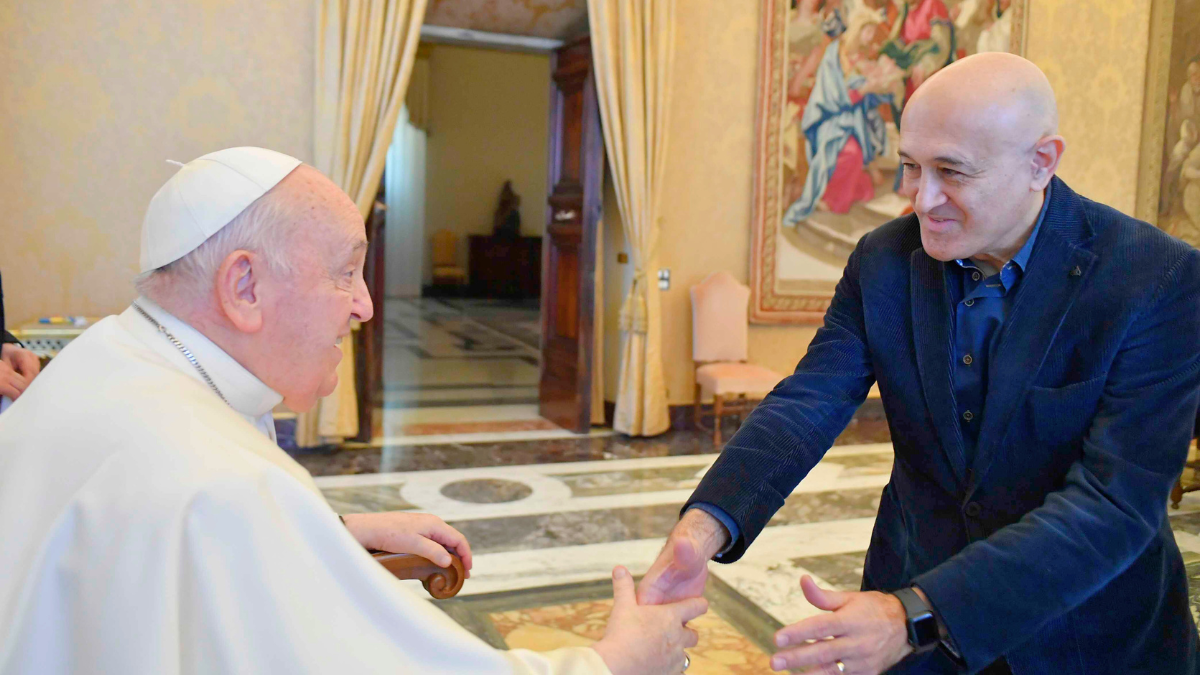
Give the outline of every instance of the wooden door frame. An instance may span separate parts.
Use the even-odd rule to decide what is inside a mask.
[[[597,239],[603,210],[603,177],[606,158],[591,56],[590,35],[583,35],[567,44],[560,52],[576,49],[588,51],[587,60],[559,69],[559,51],[551,55],[551,102],[549,114],[548,209],[546,217],[546,235],[543,239],[541,311],[542,355],[539,372],[539,413],[550,419],[545,401],[546,371],[552,365],[547,357],[547,342],[557,334],[552,325],[555,318],[554,297],[546,289],[555,283],[553,265],[555,236],[575,239],[578,259],[577,314],[575,369],[577,374],[572,401],[578,409],[568,420],[558,419],[552,420],[575,433],[587,433],[591,429],[592,417],[591,405],[593,369],[594,329]],[[562,180],[563,107],[568,95],[582,90],[580,173],[584,183],[573,180]],[[582,203],[578,216],[581,226],[578,230],[565,224],[575,220],[569,213]],[[583,170],[591,163],[597,164],[597,170],[590,172]]]

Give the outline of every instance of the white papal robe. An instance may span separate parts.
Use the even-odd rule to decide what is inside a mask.
[[[270,412],[282,398],[198,332],[144,298],[137,301],[193,352],[230,404],[222,402],[179,351],[133,308],[100,322],[66,347],[0,421],[0,673],[52,675],[59,673],[252,673],[589,674],[610,672],[593,649],[577,648],[545,653],[494,650],[391,577],[347,532],[319,493],[310,475],[275,444]]]

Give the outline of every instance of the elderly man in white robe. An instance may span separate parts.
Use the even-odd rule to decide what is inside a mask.
[[[153,198],[143,224],[140,297],[121,315],[104,319],[67,347],[0,421],[0,605],[0,673],[269,673],[654,674],[679,672],[697,636],[685,623],[706,611],[703,599],[662,607],[638,607],[629,571],[614,569],[614,606],[604,638],[591,647],[542,652],[494,650],[397,582],[364,549],[418,554],[448,566],[452,549],[471,567],[470,547],[461,534],[434,516],[400,513],[349,515],[340,523],[305,470],[276,446],[271,411],[279,403],[305,411],[336,385],[335,369],[352,320],[368,321],[374,311],[361,274],[367,245],[363,222],[353,202],[323,175],[295,159],[263,149],[237,148],[213,153],[183,166]]]

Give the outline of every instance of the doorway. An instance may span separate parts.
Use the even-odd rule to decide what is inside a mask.
[[[552,328],[570,321],[560,308],[584,309],[571,276],[580,274],[578,247],[585,223],[578,152],[564,164],[561,146],[579,143],[580,123],[561,124],[565,103],[574,105],[555,85],[556,41],[543,39],[534,46],[510,44],[513,36],[501,37],[503,44],[463,39],[461,30],[448,39],[440,28],[425,27],[406,107],[397,125],[385,175],[385,294],[379,306],[382,323],[382,409],[374,441],[383,445],[413,445],[463,441],[550,439],[589,431],[591,418],[545,417],[547,384],[544,350],[550,342],[556,354],[587,355],[590,376],[591,334],[581,350],[563,337],[583,342],[578,330],[546,333],[546,307],[553,316]],[[569,369],[567,379],[550,377],[551,400],[567,400],[567,413],[591,403],[572,399],[582,373]],[[599,204],[598,187],[592,186],[591,230],[586,234],[594,243]],[[581,202],[568,208],[573,189]],[[593,138],[602,160],[603,149],[597,133]],[[565,232],[576,246],[563,246]],[[553,302],[542,297],[548,285]],[[562,214],[575,210],[574,221]]]

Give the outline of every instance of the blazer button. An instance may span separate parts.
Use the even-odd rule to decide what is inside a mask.
[[[982,512],[981,506],[975,502],[970,502],[965,506],[964,511],[965,515],[971,518],[976,518],[980,516]]]

